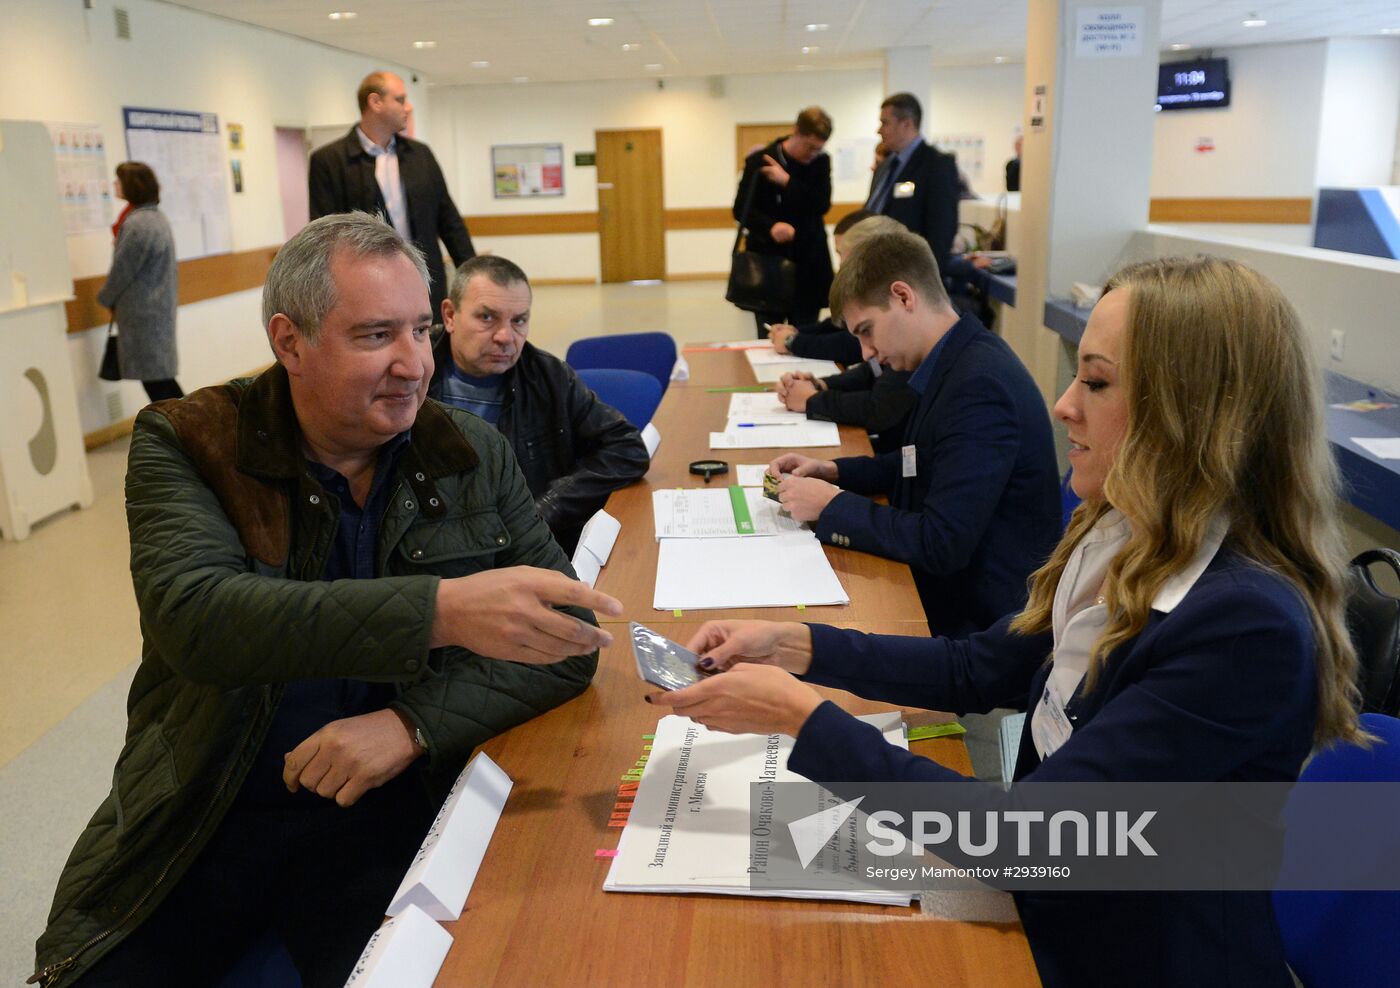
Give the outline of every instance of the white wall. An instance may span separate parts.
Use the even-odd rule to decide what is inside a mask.
[[[1316,185],[1320,187],[1380,186],[1390,184],[1394,163],[1398,116],[1400,112],[1400,38],[1371,38],[1363,39],[1332,39],[1328,43],[1322,100]]]
[[[1318,138],[1327,42],[1216,49],[1213,55],[1228,58],[1232,89],[1228,108],[1160,112],[1156,123],[1151,193],[1155,197],[1314,197],[1316,184]],[[1211,138],[1215,150],[1203,154],[1195,150],[1201,138]]]
[[[3,0],[0,26],[0,93],[6,94],[7,116],[102,125],[106,137],[109,170],[124,158],[123,105],[217,112],[222,127],[231,122],[245,125],[244,194],[234,195],[226,172],[235,252],[284,241],[273,128],[348,122],[358,117],[353,94],[362,76],[377,68],[393,68],[411,79],[408,70],[294,38],[150,0],[121,0],[119,6],[129,10],[132,40],[116,39],[112,0],[98,0],[89,12],[80,3],[49,0]],[[257,290],[183,307],[179,315],[180,382],[187,390],[228,378],[271,360],[259,324]],[[134,414],[147,401],[138,383],[109,384],[95,379],[105,329],[96,329],[68,337],[85,433]],[[104,274],[110,261],[111,235],[106,232],[70,238],[69,251],[74,278]],[[409,84],[411,99],[425,104],[426,86]],[[417,112],[420,129],[429,115],[426,106]],[[109,407],[107,395],[115,391],[121,399]]]
[[[1021,63],[985,66],[938,68],[934,69],[932,90],[925,106],[924,131],[926,135],[958,134],[981,135],[984,139],[984,166],[980,175],[973,172],[964,161],[959,162],[974,191],[986,198],[994,198],[1005,191],[1004,164],[1015,155],[1013,144],[1016,129],[1023,123],[1024,67]]]
[[[863,201],[868,191],[870,155],[881,96],[879,71],[871,70],[730,76],[722,78],[722,95],[714,95],[707,79],[666,79],[663,90],[652,80],[489,86],[433,87],[430,91],[433,126],[424,133],[439,155],[457,206],[466,214],[549,212],[591,212],[597,209],[596,168],[572,164],[575,152],[595,150],[595,129],[662,128],[664,205],[668,208],[730,207],[736,188],[735,129],[737,124],[790,120],[806,105],[821,104],[833,119],[834,131],[827,150],[834,151],[846,141],[859,138],[863,156],[855,179],[834,182],[833,201]],[[564,196],[530,199],[493,199],[490,150],[494,143],[558,143],[565,145]],[[553,236],[473,237],[478,246],[509,256],[536,278],[598,277],[598,235],[571,234]],[[732,232],[700,230],[667,233],[667,267],[671,274],[727,271]]]

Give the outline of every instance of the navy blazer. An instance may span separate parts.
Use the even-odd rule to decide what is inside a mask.
[[[397,137],[396,149],[413,244],[423,251],[431,279],[430,294],[434,322],[441,322],[441,301],[447,296],[450,283],[442,258],[439,238],[446,246],[455,266],[475,256],[475,250],[463,219],[452,200],[440,168],[428,145],[401,135]],[[353,126],[346,136],[320,148],[311,156],[308,173],[310,219],[330,214],[361,210],[388,219],[387,209],[375,175],[374,158],[365,152]]]
[[[1019,610],[1025,603],[1028,576],[1048,558],[1062,531],[1057,467],[1046,405],[1031,377],[1010,347],[971,316],[962,316],[944,338],[930,378],[904,428],[903,443],[916,447],[916,477],[903,478],[900,449],[872,457],[838,458],[839,485],[846,491],[832,500],[814,523],[815,534],[825,543],[859,549],[909,564],[933,633],[961,635],[986,628],[1003,615]],[[878,505],[865,495],[887,495],[890,505]]]
[[[1013,786],[1009,794],[886,743],[878,732],[827,701],[804,723],[789,761],[789,768],[851,799],[859,782],[946,781],[1014,803],[1021,782],[1140,782],[1293,781],[1310,750],[1316,715],[1315,637],[1305,603],[1284,579],[1223,549],[1170,613],[1153,611],[1143,632],[1111,653],[1093,692],[1076,691],[1065,710],[1075,728],[1066,743],[1041,762],[1032,744],[1029,718],[1023,731]],[[1066,893],[1030,891],[1018,893],[1017,904],[1045,985],[1291,985],[1268,892]],[[876,636],[812,625],[813,661],[806,680],[905,705],[956,711],[987,711],[1024,692],[1039,697],[1049,673],[1050,633],[1025,637],[1009,632],[1010,615],[987,631],[963,640]]]
[[[959,223],[959,204],[961,189],[955,157],[920,140],[907,162],[898,174],[880,213],[896,220],[928,241],[941,273],[945,268]],[[901,198],[895,196],[895,189],[905,183],[913,183],[912,194]],[[883,170],[872,178],[872,190],[879,188],[884,176]]]

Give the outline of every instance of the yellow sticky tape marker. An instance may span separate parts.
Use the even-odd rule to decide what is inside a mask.
[[[960,735],[966,733],[966,728],[958,722],[950,722],[946,723],[922,725],[908,730],[908,741],[916,741],[939,737]]]
[[[805,611],[807,605],[803,604],[796,604],[796,609],[800,611]]]
[[[677,608],[673,610],[673,616],[677,618],[682,617],[682,609]]]

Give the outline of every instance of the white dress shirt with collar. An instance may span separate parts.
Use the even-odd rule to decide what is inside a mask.
[[[1040,757],[1044,760],[1068,740],[1075,726],[1065,711],[1086,673],[1091,650],[1108,622],[1108,607],[1098,595],[1112,561],[1128,540],[1131,533],[1130,522],[1115,508],[1102,517],[1073,550],[1058,584],[1052,608],[1053,653],[1051,670],[1031,715],[1031,738]],[[1195,558],[1184,569],[1168,578],[1153,599],[1152,610],[1167,614],[1177,606],[1216,556],[1229,529],[1223,516],[1213,520]]]
[[[411,242],[412,236],[406,209],[406,201],[400,176],[397,148],[397,137],[391,137],[387,148],[378,146],[357,125],[355,132],[365,152],[374,159],[376,180],[385,203],[391,225],[402,238]]]

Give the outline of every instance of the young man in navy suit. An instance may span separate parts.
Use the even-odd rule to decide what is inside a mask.
[[[832,287],[831,308],[861,342],[865,357],[876,357],[895,370],[912,372],[908,384],[920,397],[905,427],[902,448],[879,456],[818,460],[791,453],[776,458],[768,469],[781,479],[780,500],[797,520],[811,522],[822,542],[878,554],[910,564],[932,632],[963,637],[1024,606],[1028,576],[1047,559],[1061,533],[1056,459],[1046,405],[1031,377],[1009,346],[970,315],[959,317],[950,304],[928,243],[909,232],[894,232],[870,238],[851,252]],[[870,495],[888,496],[889,505],[875,504]]]

